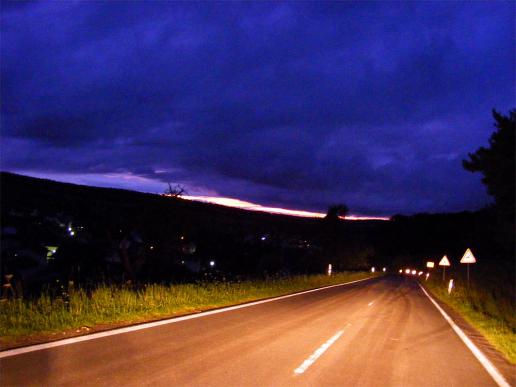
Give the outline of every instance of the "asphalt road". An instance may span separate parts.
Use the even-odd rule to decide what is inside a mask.
[[[118,385],[275,386],[309,385],[320,386],[491,386],[496,384],[423,293],[415,281],[392,276],[319,291],[230,311],[160,326],[8,357],[0,359],[0,385],[68,385],[72,386],[95,385],[113,386]]]

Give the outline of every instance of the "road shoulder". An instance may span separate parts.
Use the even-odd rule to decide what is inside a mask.
[[[514,386],[516,381],[516,367],[509,362],[502,353],[501,353],[490,344],[484,336],[463,318],[461,314],[435,296],[430,289],[420,282],[420,286],[431,296],[433,301],[437,303],[459,328],[497,369],[502,375],[504,377],[508,384]]]

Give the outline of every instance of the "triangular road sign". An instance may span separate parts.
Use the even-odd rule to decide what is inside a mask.
[[[468,248],[460,261],[460,263],[475,263],[476,261],[476,259],[473,254],[471,250]]]
[[[442,259],[439,261],[439,265],[442,266],[450,266],[450,262],[447,256],[445,254]]]

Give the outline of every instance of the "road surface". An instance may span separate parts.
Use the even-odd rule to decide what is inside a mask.
[[[0,385],[30,385],[107,386],[125,385],[263,386],[490,386],[497,385],[420,289],[416,281],[402,277],[390,276],[331,288],[243,308],[150,328],[7,357],[0,359]]]

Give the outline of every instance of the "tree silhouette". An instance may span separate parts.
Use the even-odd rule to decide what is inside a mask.
[[[339,217],[345,217],[349,212],[349,208],[344,204],[337,204],[335,205],[331,205],[328,209],[325,219],[334,221],[339,219]]]
[[[165,195],[174,197],[178,197],[186,193],[186,192],[185,188],[178,184],[174,187],[169,183],[168,184],[168,188],[164,191]]]
[[[491,136],[489,140],[489,148],[481,147],[475,152],[469,154],[469,160],[463,160],[463,167],[467,170],[473,172],[481,172],[483,176],[482,183],[486,185],[488,194],[494,197],[497,207],[502,211],[511,216],[514,216],[515,204],[515,141],[516,119],[516,109],[511,110],[508,116],[504,116],[493,109],[493,116],[495,120],[495,127],[498,128]]]

